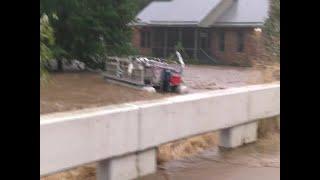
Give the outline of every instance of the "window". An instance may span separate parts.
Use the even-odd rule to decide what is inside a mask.
[[[199,33],[200,38],[200,42],[199,44],[200,48],[205,49],[209,49],[210,47],[210,39],[209,32],[205,31]]]
[[[238,41],[237,44],[237,51],[239,52],[243,52],[244,48],[244,33],[242,32],[238,32],[237,35],[238,39],[237,37]]]
[[[184,28],[182,31],[182,44],[184,48],[194,48],[194,29],[190,28]]]
[[[174,48],[177,44],[177,43],[179,40],[179,33],[178,29],[174,28],[170,28],[169,27],[168,32],[167,44],[169,48]]]
[[[224,32],[220,32],[219,35],[219,47],[220,51],[224,51],[225,49],[225,33]]]
[[[151,40],[151,33],[147,31],[141,31],[140,46],[143,48],[150,48]]]

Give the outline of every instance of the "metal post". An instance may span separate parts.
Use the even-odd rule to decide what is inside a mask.
[[[154,30],[152,27],[150,30],[150,37],[151,35],[150,39],[150,43],[151,53],[153,54],[154,40]]]
[[[183,43],[182,42],[182,29],[180,28],[178,29],[179,37],[179,42]]]
[[[198,59],[197,55],[198,47],[198,30],[199,29],[195,28],[194,35],[194,58],[197,59]]]
[[[167,48],[168,34],[168,30],[169,29],[165,28],[164,35],[164,54],[163,54],[165,58],[167,55]]]

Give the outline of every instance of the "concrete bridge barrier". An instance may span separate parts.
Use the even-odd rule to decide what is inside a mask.
[[[98,162],[97,180],[130,179],[156,172],[156,148],[160,145],[172,141],[212,131],[221,131],[220,146],[231,148],[239,146],[245,143],[254,142],[257,138],[257,120],[280,115],[280,84],[265,84],[205,92],[171,97],[158,100],[130,103],[114,106],[109,106],[72,112],[48,114],[40,116],[40,176],[46,175],[88,163]]]

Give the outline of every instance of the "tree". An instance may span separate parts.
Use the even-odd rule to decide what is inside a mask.
[[[274,54],[279,61],[280,59],[280,0],[270,0],[270,6],[269,17],[266,21],[264,25],[263,31],[265,36],[265,42],[268,50],[273,56]]]
[[[136,14],[136,0],[40,0],[40,12],[45,12],[49,14],[55,13],[59,18],[59,20],[55,20],[50,15],[49,19],[51,20],[56,42],[52,50],[55,57],[60,61],[63,59],[69,60],[76,59],[81,61],[91,68],[102,68],[102,60],[105,55],[123,55],[135,53],[133,46],[131,44],[131,29],[128,25],[134,18]]]
[[[40,16],[40,81],[46,80],[47,75],[45,66],[48,61],[52,58],[52,53],[49,47],[54,44],[53,31],[49,23],[48,16],[44,14],[41,18]]]

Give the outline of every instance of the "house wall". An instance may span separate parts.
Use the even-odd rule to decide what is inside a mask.
[[[144,29],[140,27],[133,27],[133,31],[132,42],[133,46],[138,50],[140,54],[145,55],[151,55],[152,53],[152,49],[150,48],[143,48],[140,46],[141,36],[140,31],[143,30],[147,30],[149,29]]]
[[[210,28],[210,44],[211,56],[215,58],[224,64],[233,65],[238,65],[247,66],[251,65],[259,53],[258,50],[260,46],[259,36],[258,32],[254,32],[254,28],[222,28]],[[143,48],[140,45],[140,31],[150,31],[151,29],[136,27],[135,26],[134,30],[132,42],[134,46],[138,49],[140,54],[145,55],[152,55],[152,48]],[[244,32],[244,48],[242,52],[238,52],[237,49],[238,44],[238,40],[237,33],[240,31]],[[222,31],[225,33],[225,46],[224,51],[220,51],[219,44],[219,32]],[[153,43],[151,40],[151,47]]]
[[[222,60],[225,64],[236,65],[250,65],[257,55],[258,51],[259,35],[254,30],[254,28],[214,28],[211,32],[211,52],[213,56],[219,60]],[[237,50],[238,44],[238,40],[237,33],[240,31],[244,32],[244,48],[242,52],[238,52]],[[219,44],[219,31],[224,31],[225,35],[225,46],[224,51],[220,51]]]

